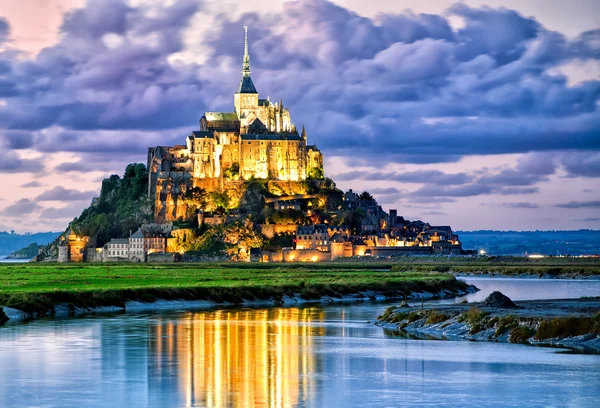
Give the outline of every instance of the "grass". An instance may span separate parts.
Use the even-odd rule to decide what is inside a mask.
[[[106,305],[121,305],[128,300],[140,300],[151,301],[157,298],[172,299],[201,299],[239,303],[244,299],[278,299],[285,295],[299,294],[306,299],[315,299],[325,295],[334,297],[365,291],[375,291],[391,295],[399,295],[422,291],[436,292],[442,289],[454,289],[465,288],[465,284],[448,275],[424,272],[410,272],[386,270],[375,264],[330,263],[314,264],[250,264],[228,263],[174,264],[27,264],[0,264],[0,305],[14,307],[28,312],[51,313],[55,304],[60,303],[83,307]]]
[[[527,326],[516,326],[510,333],[509,338],[509,342],[514,343],[524,343],[535,334],[535,330]]]
[[[489,313],[475,307],[471,307],[467,312],[462,313],[459,317],[458,322],[467,322],[472,325],[478,324],[482,323],[483,319],[489,315]]]
[[[490,274],[509,276],[515,276],[523,274],[559,276],[593,276],[600,275],[600,259],[594,258],[553,258],[531,259],[523,257],[514,257],[505,256],[501,257],[456,258],[440,257],[412,257],[402,258],[393,265],[391,269],[399,271],[403,270],[420,271],[424,272],[429,271],[461,273]]]
[[[427,316],[426,324],[434,324],[442,322],[448,319],[447,315],[438,311],[434,309],[430,310]]]
[[[587,334],[600,334],[600,313],[598,313],[592,317],[570,317],[549,319],[542,321],[535,335],[535,339],[538,340],[560,337],[569,337]]]

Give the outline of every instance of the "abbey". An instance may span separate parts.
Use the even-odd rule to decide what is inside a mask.
[[[284,107],[282,102],[272,102],[269,98],[261,100],[251,77],[247,27],[245,27],[245,48],[241,81],[234,95],[234,112],[205,112],[200,121],[200,129],[187,136],[185,145],[151,147],[148,152],[149,195],[156,195],[157,207],[168,207],[170,203],[160,198],[160,185],[169,185],[170,190],[184,189],[188,186],[216,189],[226,181],[234,180],[269,179],[292,182],[302,181],[308,178],[323,178],[323,156],[316,146],[307,144],[307,135],[303,126],[300,133],[291,121],[289,109]],[[175,217],[177,210],[166,210]]]

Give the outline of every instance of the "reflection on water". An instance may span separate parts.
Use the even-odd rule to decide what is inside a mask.
[[[314,389],[315,356],[312,351],[312,336],[323,336],[324,327],[312,327],[311,322],[315,319],[323,320],[323,311],[316,313],[310,309],[280,308],[267,310],[217,311],[213,313],[186,313],[176,320],[158,317],[149,327],[149,379],[153,388],[160,389],[162,385],[174,380],[184,398],[185,406],[228,407],[260,406],[279,407],[295,406],[301,401],[311,400],[309,390]]]
[[[553,349],[508,344],[441,341],[401,338],[370,324],[387,305],[380,302],[320,307],[256,309],[145,314],[129,314],[71,319],[49,319],[0,327],[0,407],[241,407],[371,407],[420,406],[443,407],[469,406],[490,407],[546,407],[551,406],[594,407],[600,399],[600,355],[559,354]]]

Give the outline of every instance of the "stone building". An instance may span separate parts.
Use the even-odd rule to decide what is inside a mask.
[[[105,244],[103,250],[104,260],[107,261],[125,260],[129,260],[129,240],[125,238],[114,238]]]
[[[78,236],[69,229],[59,240],[57,262],[84,262],[87,257],[87,251],[88,247],[93,247],[95,242],[94,240],[87,236]]]
[[[246,30],[242,77],[233,99],[233,112],[205,112],[200,121],[199,129],[187,136],[185,145],[168,147],[162,146],[148,148],[149,195],[155,197],[155,221],[161,222],[174,220],[185,216],[185,206],[180,198],[189,187],[200,187],[210,191],[223,188],[223,182],[236,180],[269,179],[298,183],[306,178],[323,178],[323,157],[318,148],[307,143],[307,134],[304,126],[300,132],[292,122],[289,109],[284,106],[282,101],[272,102],[268,97],[262,100],[251,78],[247,31]]]

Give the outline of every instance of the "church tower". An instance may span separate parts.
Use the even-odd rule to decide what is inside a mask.
[[[238,88],[234,96],[234,110],[238,117],[246,127],[253,122],[256,117],[258,117],[258,93],[250,76],[250,59],[248,49],[248,33],[247,26],[244,26],[245,34],[245,44],[243,61],[242,78]]]

